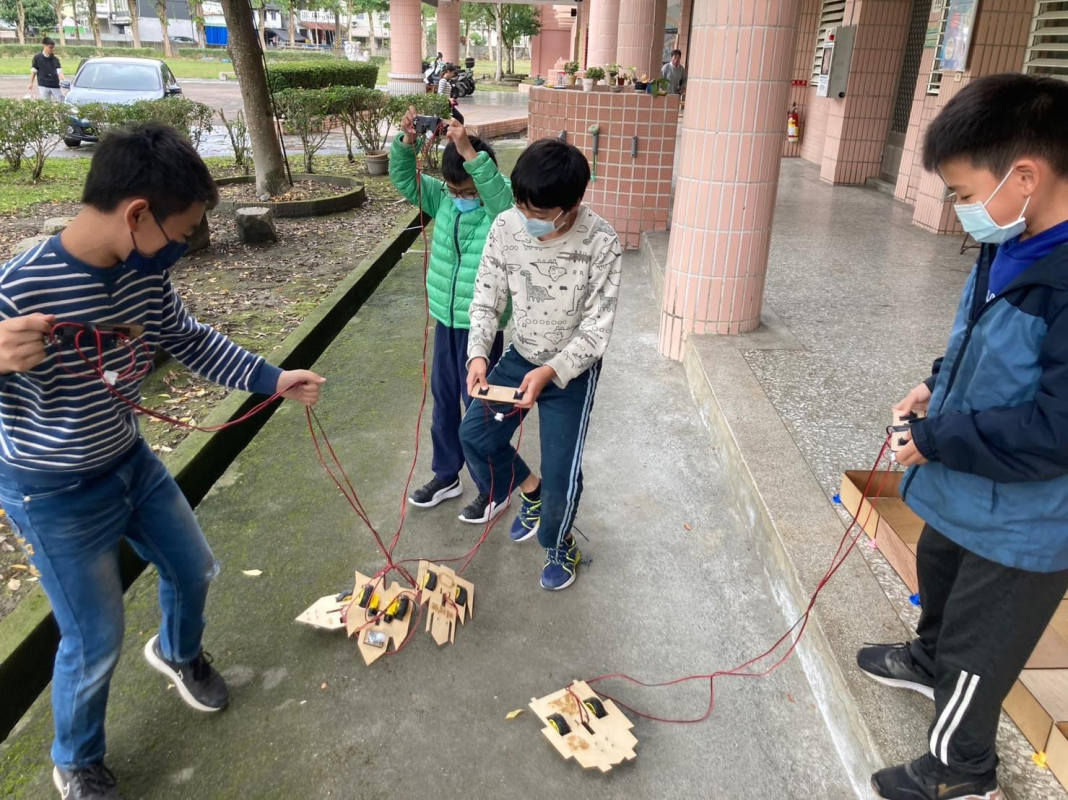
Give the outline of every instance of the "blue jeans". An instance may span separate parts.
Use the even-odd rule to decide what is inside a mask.
[[[106,752],[104,726],[110,681],[118,660],[124,635],[124,609],[119,567],[119,542],[124,536],[140,556],[155,565],[160,575],[159,596],[162,611],[161,648],[166,659],[185,663],[199,655],[204,624],[203,613],[210,582],[219,568],[188,502],[165,467],[142,440],[105,475],[38,492],[33,487],[0,483],[0,499],[20,543],[41,575],[40,581],[49,599],[62,636],[51,681],[55,734],[51,755],[55,764],[70,770],[102,760]]]

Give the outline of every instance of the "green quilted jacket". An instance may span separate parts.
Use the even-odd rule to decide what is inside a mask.
[[[469,309],[474,293],[475,279],[493,218],[513,205],[513,197],[510,184],[486,153],[479,153],[476,159],[465,162],[464,167],[473,180],[483,203],[478,209],[461,214],[456,208],[446,185],[439,179],[423,174],[421,178],[422,209],[435,220],[427,279],[430,312],[435,319],[452,328],[470,329]],[[390,175],[393,184],[410,203],[419,204],[419,191],[416,181],[416,159],[413,147],[404,143],[398,135],[391,146]],[[507,323],[511,311],[510,306],[498,323],[501,331]]]

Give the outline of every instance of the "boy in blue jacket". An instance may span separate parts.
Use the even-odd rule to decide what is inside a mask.
[[[884,798],[1000,798],[995,743],[1000,707],[1068,589],[1068,82],[1006,73],[975,80],[950,101],[928,130],[924,146],[925,168],[938,171],[957,200],[956,210],[963,228],[982,244],[978,261],[966,285],[944,358],[935,362],[932,374],[894,408],[901,413],[923,407],[929,415],[911,426],[911,440],[897,457],[909,470],[901,483],[904,500],[926,523],[917,551],[922,614],[916,639],[904,645],[866,647],[857,654],[859,667],[879,682],[917,691],[935,700],[935,716],[929,732],[929,751],[911,763],[882,770],[873,776],[873,788]]]

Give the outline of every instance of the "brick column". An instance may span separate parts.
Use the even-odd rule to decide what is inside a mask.
[[[437,51],[442,52],[444,58],[448,63],[461,64],[460,39],[460,0],[452,0],[448,2],[440,0],[437,9],[436,23],[437,27]]]
[[[590,9],[588,61],[588,66],[602,66],[617,62],[617,48],[620,8],[621,0],[589,0]]]
[[[423,77],[421,68],[422,56],[421,0],[390,0],[391,68],[388,90],[392,94],[418,93],[424,91]]]
[[[800,0],[702,0],[695,5],[691,34],[687,106],[704,112],[684,116],[663,297],[659,344],[660,353],[675,359],[682,359],[684,338],[691,333],[745,333],[759,326],[785,126],[785,110],[790,88],[789,81],[795,53]]]
[[[619,28],[617,49],[618,62],[624,67],[635,66],[639,77],[643,74],[648,74],[651,79],[660,76],[662,62],[667,5],[667,0],[621,0],[619,15]]]
[[[682,0],[678,26],[678,34],[676,48],[682,51],[682,64],[687,65],[687,63],[690,29],[692,21],[693,5],[693,0]]]

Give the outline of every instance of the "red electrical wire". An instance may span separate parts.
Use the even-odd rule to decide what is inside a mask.
[[[586,681],[588,685],[604,680],[617,679],[648,688],[668,687],[687,682],[708,680],[709,686],[709,701],[707,709],[701,717],[685,719],[664,718],[641,711],[604,692],[597,693],[640,717],[659,722],[686,724],[703,722],[711,716],[714,706],[714,682],[717,677],[763,677],[772,673],[787,660],[797,648],[806,629],[817,598],[855,547],[874,509],[874,501],[881,496],[886,477],[891,472],[891,465],[883,472],[876,492],[869,504],[868,514],[843,554],[842,550],[857,524],[864,498],[868,497],[872,482],[886,453],[890,440],[888,435],[881,448],[878,457],[869,475],[858,508],[838,545],[830,566],[817,584],[804,611],[798,619],[770,648],[734,668],[701,675],[693,675],[657,683],[644,682],[622,673],[600,675]],[[752,667],[776,653],[793,634],[790,645],[779,659],[761,671],[747,671]]]

